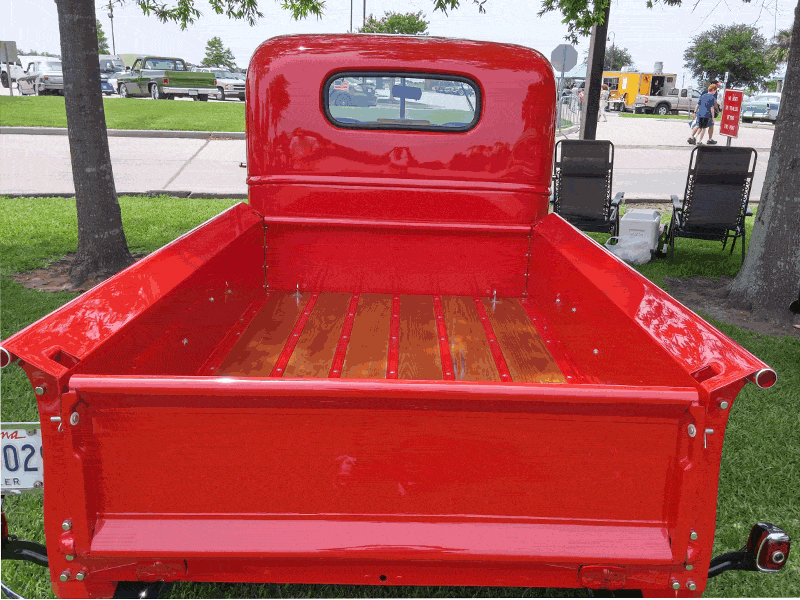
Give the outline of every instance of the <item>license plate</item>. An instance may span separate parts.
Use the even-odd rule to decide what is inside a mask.
[[[198,95],[198,91],[196,90],[189,90],[188,93],[191,96],[196,96]]]
[[[40,426],[37,422],[29,423],[2,423],[2,494],[19,494],[24,491],[41,489],[43,485],[43,465]]]

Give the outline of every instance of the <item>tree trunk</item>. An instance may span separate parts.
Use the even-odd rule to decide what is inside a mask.
[[[582,118],[579,135],[580,140],[596,140],[596,134],[600,100],[607,33],[607,27],[610,9],[610,1],[606,7],[603,23],[593,26],[590,45],[589,56],[587,62],[587,74],[584,92],[584,104],[582,108]]]
[[[133,263],[124,233],[111,165],[100,80],[95,3],[84,0],[57,0],[64,81],[64,91],[73,177],[76,194],[78,225],[78,248],[69,273],[73,285],[78,285],[90,277],[111,275]]]
[[[787,317],[789,304],[797,299],[800,292],[800,143],[800,32],[800,1],[796,8],[784,89],[759,206],[745,263],[732,284],[728,300],[730,305],[759,313],[782,313]]]

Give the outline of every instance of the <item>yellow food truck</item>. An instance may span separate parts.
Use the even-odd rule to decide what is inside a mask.
[[[677,74],[670,74],[659,71],[650,72],[626,71],[624,66],[620,71],[603,72],[603,83],[609,85],[609,93],[608,110],[625,111],[632,111],[637,95],[659,95],[663,89],[664,96],[668,94],[670,89],[676,87]]]

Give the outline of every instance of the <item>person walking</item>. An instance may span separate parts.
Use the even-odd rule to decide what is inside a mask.
[[[609,86],[607,84],[603,84],[601,89],[600,100],[600,104],[598,114],[598,121],[599,123],[601,116],[603,120],[607,122],[607,120],[605,113],[608,99],[610,94],[609,90]]]
[[[690,145],[702,144],[702,139],[715,115],[715,96],[713,95],[716,90],[716,84],[710,84],[706,93],[702,94],[695,109],[695,115],[697,119],[697,124],[693,130],[691,135],[687,140]],[[716,144],[717,141],[709,140],[708,144]],[[699,137],[695,138],[699,132]]]

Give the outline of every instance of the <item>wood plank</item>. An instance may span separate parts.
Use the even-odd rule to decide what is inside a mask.
[[[443,296],[442,300],[453,365],[456,375],[456,379],[468,381],[500,381],[500,376],[474,302],[473,298],[460,296]]]
[[[567,382],[546,346],[545,342],[539,334],[518,299],[514,298],[503,298],[494,306],[489,298],[481,298],[482,302],[490,321],[513,381],[522,382]]]
[[[342,370],[342,378],[385,378],[387,370],[388,346],[390,330],[392,295],[380,294],[361,294]]]
[[[284,372],[284,377],[328,377],[333,362],[336,349],[342,330],[351,295],[346,293],[334,293],[326,292],[320,294],[311,313],[303,331],[297,342],[294,352],[287,365]]]
[[[399,358],[399,379],[429,380],[443,380],[443,375],[437,330],[435,319],[434,302],[432,296],[413,296],[405,295],[400,297]]]
[[[268,377],[272,371],[296,323],[311,295],[305,292],[300,299],[292,297],[293,291],[273,291],[258,314],[249,325],[239,341],[225,358],[214,374],[218,375]]]

